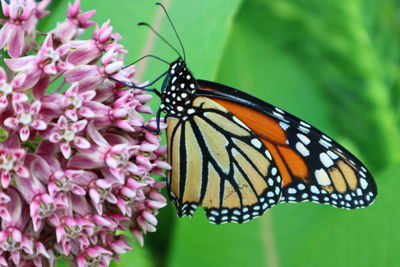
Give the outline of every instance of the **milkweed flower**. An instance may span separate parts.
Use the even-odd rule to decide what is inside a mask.
[[[7,19],[0,20],[0,22],[3,26],[0,30],[0,48],[7,48],[9,56],[13,58],[21,56],[24,50],[28,51],[35,43],[34,39],[36,30],[37,21],[48,13],[45,9],[48,4],[49,4],[50,0],[41,1],[38,5],[34,0],[18,1],[20,0],[11,0],[7,3],[5,0],[1,0],[2,10],[3,14]],[[25,42],[26,37],[32,39],[31,42]]]
[[[79,0],[68,5],[66,19],[39,39],[36,35],[38,20],[49,13],[45,9],[50,1],[19,0],[1,1],[4,18],[0,20],[0,48],[6,51],[5,68],[0,68],[0,131],[7,137],[0,147],[0,266],[54,266],[59,256],[74,266],[107,266],[132,248],[122,231],[130,231],[142,246],[144,234],[156,231],[158,210],[166,205],[166,200],[159,191],[165,183],[155,177],[171,167],[165,160],[166,147],[161,145],[159,135],[147,129],[165,129],[166,125],[153,119],[146,121],[142,113],[153,114],[147,103],[152,97],[142,90],[127,88],[113,80],[132,83],[135,72],[134,66],[124,67],[123,55],[129,52],[119,43],[121,36],[115,32],[109,20],[100,25],[91,20],[96,11],[81,12]],[[82,32],[93,29],[91,40],[80,40]]]

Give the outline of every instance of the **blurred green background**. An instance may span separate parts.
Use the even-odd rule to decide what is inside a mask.
[[[147,235],[144,249],[133,242],[134,250],[122,257],[122,261],[111,266],[179,267],[216,266],[286,267],[301,266],[400,266],[400,213],[398,196],[400,183],[399,122],[400,95],[399,74],[400,48],[399,44],[400,0],[350,0],[346,1],[326,0],[245,0],[165,0],[165,4],[185,45],[188,64],[196,78],[211,80],[239,88],[304,119],[337,140],[359,157],[369,168],[376,178],[379,194],[375,204],[365,209],[350,211],[309,203],[279,205],[262,217],[242,225],[210,225],[200,210],[193,219],[177,219],[172,203],[161,211],[158,232]],[[152,1],[128,1],[82,0],[83,10],[96,9],[95,21],[103,22],[110,18],[115,31],[123,34],[122,42],[129,51],[125,62],[131,62],[148,52],[170,61],[175,60],[177,55],[146,28],[136,27],[136,22],[147,21],[179,49],[178,43],[163,13]],[[150,59],[138,65],[136,78],[142,81],[153,79],[166,70],[166,65]],[[57,0],[50,7],[53,13],[41,23],[43,31],[52,29],[56,22],[64,19],[67,0]],[[152,108],[157,109],[159,101],[154,99]]]

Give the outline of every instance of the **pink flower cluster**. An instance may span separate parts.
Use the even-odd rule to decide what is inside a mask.
[[[121,231],[130,230],[142,246],[144,233],[156,231],[158,209],[166,206],[166,200],[159,192],[165,182],[154,180],[153,175],[164,175],[164,170],[170,168],[164,157],[166,150],[160,143],[160,137],[149,129],[157,129],[156,120],[145,121],[141,113],[153,113],[147,103],[152,97],[141,90],[124,87],[110,78],[131,83],[135,72],[133,65],[124,69],[123,56],[127,52],[119,42],[120,35],[114,32],[108,21],[100,26],[90,20],[96,11],[81,12],[79,0],[68,6],[66,19],[47,34],[36,34],[37,21],[48,13],[45,9],[50,0],[38,2],[31,0],[1,0],[2,9],[5,19],[0,19],[0,49],[4,50],[6,69],[0,68],[0,126],[1,136],[6,136],[0,146],[0,266],[54,266],[59,254],[73,266],[108,266],[111,260],[118,260],[119,255],[131,249]],[[80,34],[90,27],[95,27],[90,40],[78,40]],[[165,124],[161,123],[161,129],[166,128]]]

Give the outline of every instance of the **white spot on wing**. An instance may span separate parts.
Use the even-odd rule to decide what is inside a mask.
[[[304,190],[306,188],[304,184],[298,184],[298,186],[297,186],[299,190]]]
[[[306,145],[308,145],[310,143],[310,139],[304,135],[299,133],[298,132],[297,136],[300,140],[300,141]]]
[[[257,139],[255,138],[251,140],[251,142],[256,148],[260,149],[262,145],[262,143]]]
[[[331,139],[325,135],[322,135],[322,139],[323,138],[328,141],[330,142],[333,140]]]
[[[316,186],[312,185],[310,189],[312,193],[316,194],[320,194],[320,192],[318,188]]]
[[[264,152],[267,157],[270,161],[272,161],[272,157],[269,151],[268,150],[264,150],[266,151]]]
[[[296,148],[299,153],[303,156],[306,157],[310,155],[310,153],[308,149],[302,144],[304,143],[298,142],[296,144]]]
[[[308,134],[310,131],[309,129],[302,126],[299,126],[298,129],[304,133]]]
[[[214,210],[213,209],[210,213],[215,216],[219,216],[219,213],[216,211]]]
[[[360,178],[360,184],[363,190],[364,189],[365,191],[366,187],[367,189],[368,183],[364,178]]]
[[[273,115],[278,118],[282,120],[285,120],[283,116],[281,115],[283,114],[278,113],[273,111]]]
[[[284,129],[283,130],[287,131],[286,130],[290,127],[287,123],[280,121],[282,122],[279,122],[280,127]]]
[[[339,158],[339,156],[330,150],[328,150],[327,153],[333,160],[335,160]]]
[[[323,153],[320,153],[320,160],[325,167],[328,168],[335,164],[334,163],[330,157],[325,152],[321,152]]]
[[[315,176],[316,178],[318,183],[323,186],[332,184],[331,183],[331,180],[330,180],[328,175],[325,170],[321,168],[321,169],[315,171]]]
[[[321,138],[319,141],[320,144],[326,148],[329,149],[332,145],[325,140]]]
[[[311,126],[307,123],[303,122],[305,121],[300,121],[300,125],[304,126],[305,127],[310,128]]]
[[[298,191],[297,190],[293,188],[289,188],[288,191],[289,194],[294,194]]]
[[[235,116],[232,117],[235,122],[241,126],[248,130],[250,130],[244,123]]]

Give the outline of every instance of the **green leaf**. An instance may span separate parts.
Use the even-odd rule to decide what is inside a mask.
[[[1,127],[0,128],[0,143],[2,143],[7,140],[8,136],[8,132]]]

